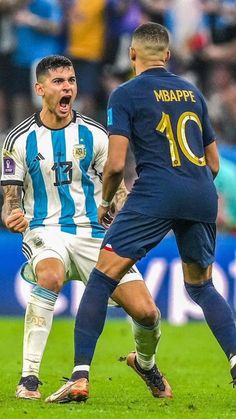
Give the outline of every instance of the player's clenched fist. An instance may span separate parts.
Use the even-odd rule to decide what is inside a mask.
[[[12,210],[10,215],[6,217],[5,221],[6,227],[12,231],[12,232],[21,233],[25,231],[26,230],[28,226],[28,222],[24,215],[22,209],[18,208]]]

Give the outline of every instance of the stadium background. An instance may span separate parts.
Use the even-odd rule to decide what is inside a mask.
[[[215,129],[221,157],[221,170],[216,182],[219,197],[218,236],[214,281],[220,292],[224,295],[236,314],[236,190],[235,186],[236,168],[236,0],[91,0],[87,2],[83,0],[2,0],[0,6],[0,146],[10,128],[41,107],[31,88],[35,66],[40,58],[48,54],[60,53],[70,56],[75,65],[79,84],[79,98],[75,105],[78,110],[106,125],[106,101],[111,90],[131,76],[128,58],[128,48],[132,31],[140,23],[152,20],[166,25],[171,33],[172,45],[172,58],[170,64],[170,70],[187,78],[200,87],[206,97],[212,122]],[[191,319],[203,319],[202,315],[198,307],[189,300],[183,288],[180,263],[174,238],[171,234],[138,265],[154,297],[162,312],[162,316],[172,323],[181,324]],[[21,237],[7,232],[1,224],[0,235],[0,288],[1,302],[0,315],[23,315],[31,286],[20,279],[19,269],[24,260],[21,250]],[[56,307],[56,315],[74,316],[80,300],[83,287],[79,282],[74,281],[64,287]],[[135,176],[133,158],[130,152],[127,163],[126,178],[127,185],[130,189]],[[109,316],[123,316],[121,309],[109,309]],[[186,6],[188,11],[188,20],[185,17]]]

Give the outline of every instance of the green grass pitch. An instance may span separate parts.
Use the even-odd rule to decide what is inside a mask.
[[[133,343],[130,325],[126,320],[108,320],[104,332],[97,346],[96,354],[91,370],[91,387],[89,401],[80,404],[74,403],[60,405],[46,404],[43,399],[57,389],[62,383],[61,376],[70,376],[73,362],[73,320],[55,319],[43,360],[40,379],[44,382],[41,390],[43,397],[42,401],[29,401],[17,400],[14,395],[15,387],[20,375],[21,368],[23,325],[23,319],[0,318],[1,336],[0,356],[1,368],[0,401],[0,418],[57,419],[75,418],[84,419],[116,418],[133,419],[165,418],[178,419],[196,418],[209,419],[236,418],[236,392],[229,383],[230,379],[229,368],[226,358],[204,323],[193,323],[177,327],[163,322],[162,329],[162,337],[158,353],[159,364],[160,368],[166,375],[173,389],[174,395],[173,400],[157,399],[153,398],[142,381],[126,364],[122,359],[133,347]]]

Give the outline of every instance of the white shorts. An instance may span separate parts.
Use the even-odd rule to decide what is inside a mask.
[[[24,235],[22,250],[27,259],[34,277],[30,278],[27,269],[23,277],[30,282],[36,283],[35,273],[35,269],[38,262],[44,259],[51,258],[56,258],[62,261],[65,267],[66,275],[65,282],[69,280],[81,280],[86,286],[90,274],[98,259],[102,239],[94,238],[83,238],[76,235],[65,233],[51,227],[44,227],[30,230]],[[142,276],[135,265],[133,266],[127,274],[122,279],[119,284],[136,280],[143,280]]]

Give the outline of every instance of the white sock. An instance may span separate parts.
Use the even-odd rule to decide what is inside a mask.
[[[43,296],[44,292],[40,292],[41,295],[33,290],[30,296],[25,315],[24,335],[23,350],[23,363],[22,376],[25,377],[31,375],[39,376],[39,371],[42,358],[50,331],[52,325],[54,308],[57,297],[57,294],[49,290],[46,290],[36,285],[37,289],[46,291],[47,296],[51,294],[52,298],[48,299]]]
[[[231,369],[235,367],[236,363],[236,355],[233,355],[229,360]]]
[[[159,340],[161,335],[160,326],[160,321],[158,320],[156,324],[152,327],[146,327],[141,325],[133,320],[132,325],[135,342],[137,356],[136,357],[138,363],[142,369],[147,370],[151,369],[155,363],[155,356]]]

